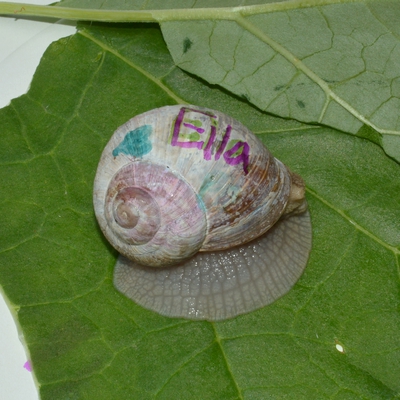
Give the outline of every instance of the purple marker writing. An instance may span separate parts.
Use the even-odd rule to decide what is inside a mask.
[[[248,174],[249,155],[249,151],[250,149],[248,143],[239,141],[229,150],[225,153],[224,154],[224,158],[227,164],[232,165],[236,165],[240,163],[243,163],[243,168],[246,175]],[[236,156],[232,156],[240,150],[242,150],[241,153]]]
[[[250,147],[247,142],[239,141],[235,143],[229,148],[228,144],[230,140],[232,129],[232,125],[227,125],[225,132],[221,135],[218,131],[218,118],[213,114],[186,107],[182,107],[179,112],[174,123],[171,141],[171,145],[183,148],[196,148],[203,151],[204,159],[208,161],[212,159],[213,155],[213,145],[219,136],[223,136],[221,142],[215,154],[215,160],[219,160],[223,154],[223,158],[228,165],[234,166],[239,164],[243,164],[243,171],[247,176],[249,167],[249,159]],[[199,140],[199,135],[202,135],[201,140]],[[228,146],[229,150],[225,151]]]

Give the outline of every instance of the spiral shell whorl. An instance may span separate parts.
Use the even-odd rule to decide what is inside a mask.
[[[186,181],[167,167],[143,161],[137,161],[126,165],[116,172],[111,180],[106,192],[104,205],[104,214],[100,220],[105,235],[112,242],[119,252],[141,264],[153,266],[165,266],[175,263],[177,259],[182,260],[188,258],[199,250],[205,238],[207,225],[203,206],[200,199]]]
[[[122,240],[128,244],[137,245],[144,244],[150,241],[160,228],[161,220],[161,213],[157,203],[151,195],[151,194],[139,187],[133,186],[124,187],[115,194],[115,182],[112,182],[107,193],[106,211],[106,217],[109,224],[112,225],[115,232]]]

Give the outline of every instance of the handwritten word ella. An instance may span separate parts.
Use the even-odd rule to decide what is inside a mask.
[[[219,140],[217,130],[218,122],[217,117],[211,113],[185,107],[182,107],[173,126],[171,145],[183,148],[196,148],[203,151],[205,160],[210,160],[214,157],[215,160],[220,160],[221,154],[227,164],[233,166],[242,164],[245,175],[249,174],[248,173],[250,147],[247,142],[235,140],[230,140],[230,137],[232,129],[231,125],[227,125],[225,132],[222,135],[222,140]],[[219,145],[215,152],[213,145],[218,139]]]

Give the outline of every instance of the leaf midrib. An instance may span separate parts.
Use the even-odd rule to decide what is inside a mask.
[[[142,10],[133,10],[125,9],[121,10],[109,9],[97,9],[65,7],[56,5],[36,5],[25,3],[0,2],[0,14],[19,16],[34,16],[58,18],[73,20],[107,22],[160,22],[184,20],[207,20],[212,19],[229,20],[233,20],[240,16],[249,16],[280,11],[286,11],[294,9],[307,8],[342,3],[347,3],[360,2],[358,0],[288,0],[282,2],[229,7],[189,8],[156,9]]]

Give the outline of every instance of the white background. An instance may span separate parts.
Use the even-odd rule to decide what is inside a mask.
[[[16,19],[12,17],[0,17],[0,108],[7,106],[11,99],[19,96],[25,93],[29,87],[32,77],[43,53],[51,42],[74,33],[75,31],[74,24],[64,21],[32,19]],[[38,393],[34,383],[33,374],[25,369],[24,364],[29,359],[20,340],[15,323],[6,304],[0,294],[0,400],[38,400]],[[33,4],[48,4],[51,0],[26,0]]]

